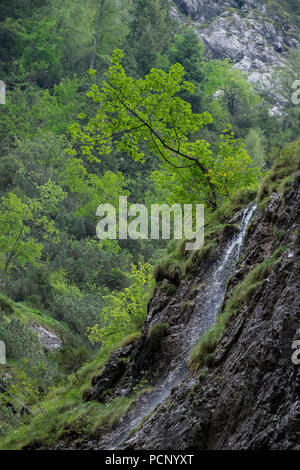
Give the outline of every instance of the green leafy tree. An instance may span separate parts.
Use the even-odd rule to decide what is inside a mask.
[[[40,86],[47,87],[54,83],[58,76],[58,72],[60,63],[62,38],[57,32],[56,27],[56,18],[50,18],[44,17],[38,22],[32,22],[28,28],[21,31],[20,36],[24,49],[24,50],[20,63],[21,70],[24,70],[30,81],[37,80]]]
[[[265,164],[266,154],[265,142],[266,140],[261,130],[259,129],[250,129],[247,137],[245,141],[245,146],[248,152],[251,157],[253,162],[258,168],[263,169]]]
[[[183,99],[190,101],[195,112],[200,112],[201,108],[201,102],[203,98],[203,89],[208,69],[207,63],[204,59],[204,47],[200,41],[195,31],[189,28],[181,35],[177,35],[175,43],[170,49],[168,53],[168,63],[172,65],[179,63],[184,67],[185,73],[185,78],[194,85],[194,92],[192,95],[186,92],[182,96]]]
[[[73,192],[79,194],[80,198],[81,204],[76,213],[93,215],[95,217],[96,208],[103,202],[114,204],[115,206],[118,204],[120,195],[128,196],[129,192],[125,189],[126,183],[124,175],[120,172],[116,173],[109,171],[105,172],[103,176],[99,176],[88,172],[84,164],[82,159],[75,158],[71,158],[67,161],[64,176],[64,184]]]
[[[91,342],[99,342],[106,344],[117,339],[125,334],[140,329],[145,319],[146,313],[146,306],[152,294],[152,290],[154,286],[153,275],[153,268],[150,264],[146,263],[138,267],[132,264],[131,272],[127,274],[129,280],[132,284],[120,292],[115,292],[104,297],[105,305],[101,313],[101,323],[90,328],[90,333],[89,337]]]
[[[9,385],[8,390],[9,394],[16,398],[19,402],[23,403],[23,409],[24,409],[30,412],[30,406],[36,404],[45,417],[50,417],[43,403],[43,399],[46,391],[40,386],[41,376],[47,372],[47,367],[44,362],[32,363],[26,359],[24,359],[22,369],[18,367],[15,371],[12,383]]]
[[[90,62],[90,68],[99,70],[99,64],[104,63],[107,56],[111,54],[114,48],[119,46],[123,43],[127,30],[125,17],[128,7],[128,1],[117,2],[116,0],[95,0],[94,5],[95,11],[94,30],[93,43]]]
[[[135,0],[131,13],[131,21],[129,33],[126,39],[125,45],[126,57],[126,68],[133,74],[137,76],[142,77],[149,72],[151,68],[155,66],[158,54],[162,54],[167,51],[170,45],[172,37],[172,21],[169,12],[169,3],[163,0]]]
[[[37,260],[41,258],[43,245],[35,240],[32,235],[33,226],[42,236],[46,237],[55,233],[54,223],[41,214],[41,206],[39,202],[32,200],[24,203],[15,193],[10,193],[1,199],[0,208],[0,266],[2,277],[2,283],[5,284],[9,273],[11,269],[16,263],[24,267],[27,263],[34,264]]]
[[[95,83],[88,94],[99,107],[96,116],[92,117],[86,125],[73,124],[69,129],[74,140],[81,143],[81,152],[91,162],[100,160],[95,152],[101,155],[111,153],[114,148],[129,155],[135,160],[144,161],[146,151],[159,156],[163,165],[168,165],[180,176],[178,171],[192,168],[198,185],[198,190],[209,205],[216,208],[218,195],[229,194],[241,184],[253,182],[257,177],[257,172],[249,168],[251,161],[240,140],[235,140],[233,135],[222,137],[217,155],[213,154],[207,141],[194,137],[201,128],[213,121],[212,116],[206,112],[199,114],[193,113],[191,105],[177,95],[183,91],[194,92],[193,84],[184,80],[184,68],[179,64],[173,65],[168,72],[153,68],[145,78],[136,80],[127,76],[121,62],[122,52],[117,50],[112,57],[112,63],[101,89]],[[71,148],[67,151],[73,156],[77,151]],[[229,156],[232,160],[229,169]]]

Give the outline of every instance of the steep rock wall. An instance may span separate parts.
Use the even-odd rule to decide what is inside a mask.
[[[299,366],[292,362],[292,342],[300,338],[300,175],[298,172],[291,189],[282,196],[274,194],[264,211],[257,214],[248,231],[246,242],[236,270],[229,283],[225,300],[230,299],[234,287],[242,281],[251,270],[277,251],[284,251],[265,278],[256,284],[248,296],[247,301],[230,320],[212,362],[198,372],[193,384],[185,382],[175,389],[167,400],[160,405],[124,445],[124,448],[147,449],[300,449],[300,381]]]
[[[291,49],[299,47],[299,31],[296,25],[292,24],[289,18],[280,16],[266,7],[266,3],[259,0],[226,0],[222,1],[212,0],[173,0],[174,5],[173,14],[179,21],[184,22],[188,16],[195,30],[199,35],[207,51],[214,58],[220,59],[231,58],[237,68],[249,74],[249,79],[267,85],[269,75],[275,67],[281,65]]]

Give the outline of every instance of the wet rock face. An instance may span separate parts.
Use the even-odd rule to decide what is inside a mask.
[[[132,345],[117,349],[113,352],[108,360],[102,373],[93,377],[92,384],[92,388],[84,391],[83,396],[83,401],[94,401],[105,402],[112,399],[114,397],[122,395],[122,391],[119,386],[117,392],[113,389],[119,382],[120,378],[122,378],[127,368],[127,360],[132,352],[134,346]]]
[[[249,225],[239,260],[227,286],[223,304],[224,309],[236,286],[241,283],[252,269],[266,260],[279,248],[284,248],[277,262],[257,284],[240,308],[232,315],[212,360],[192,377],[187,377],[161,399],[159,394],[159,405],[150,409],[151,413],[129,437],[129,433],[139,425],[143,410],[148,406],[147,395],[142,395],[116,428],[94,440],[78,444],[79,448],[100,449],[120,447],[124,449],[196,449],[300,449],[299,435],[300,431],[300,367],[292,362],[292,343],[300,337],[300,172],[292,185],[283,196],[274,193],[263,212],[257,212]],[[218,264],[218,253],[215,259],[205,259],[200,264],[197,272],[192,279],[181,281],[175,294],[169,297],[158,289],[149,305],[147,318],[141,336],[136,344],[119,349],[112,354],[102,373],[94,377],[91,388],[83,394],[85,400],[106,401],[116,397],[128,396],[142,379],[146,379],[156,393],[160,394],[161,386],[186,356],[186,343],[191,340],[191,320],[196,317],[200,319],[197,339],[207,327],[206,322],[207,312],[200,301],[203,289],[212,279],[213,266]],[[159,347],[154,348],[149,339],[149,332],[156,323],[169,325]],[[230,241],[231,231],[240,218],[239,213],[231,222],[226,231]],[[219,255],[223,252],[228,240],[220,237]],[[135,425],[131,426],[133,416]]]
[[[180,21],[184,21],[185,16],[189,16],[192,20],[195,29],[206,48],[213,58],[222,59],[231,58],[237,68],[250,74],[250,80],[266,84],[269,75],[275,67],[282,63],[289,49],[299,47],[299,42],[291,32],[298,33],[294,25],[288,25],[284,19],[280,18],[267,9],[264,3],[258,0],[219,1],[215,0],[174,0],[177,9],[172,12]]]
[[[226,299],[230,298],[233,287],[246,276],[250,269],[264,260],[280,246],[285,246],[286,250],[271,272],[255,289],[239,312],[233,316],[218,347],[213,363],[198,373],[193,384],[183,383],[176,388],[168,399],[158,407],[128,441],[124,443],[124,448],[147,449],[300,449],[300,367],[292,362],[292,342],[299,338],[300,308],[300,175],[295,178],[294,186],[282,198],[274,194],[268,206],[250,225],[240,261],[228,287]]]
[[[189,354],[191,337],[192,321],[197,317],[203,325],[203,332],[208,328],[206,316],[208,312],[203,311],[198,315],[200,297],[211,281],[212,275],[215,268],[215,264],[230,239],[236,232],[236,225],[228,225],[220,240],[219,253],[215,253],[212,258],[208,257],[202,262],[196,275],[190,280],[182,280],[177,287],[177,291],[170,296],[157,289],[148,306],[148,314],[142,330],[142,334],[135,345],[131,345],[125,348],[120,348],[112,353],[102,373],[92,379],[92,387],[84,392],[84,401],[106,401],[110,399],[130,395],[135,387],[142,381],[146,381],[152,388],[164,386],[164,382]],[[165,330],[158,343],[151,338],[151,329],[159,325],[165,325]],[[201,332],[196,330],[196,340]],[[238,219],[242,218],[240,212]]]

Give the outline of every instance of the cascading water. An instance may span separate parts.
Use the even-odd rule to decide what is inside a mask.
[[[191,319],[185,331],[185,336],[182,349],[180,353],[182,360],[171,365],[169,375],[155,389],[151,391],[138,409],[130,419],[125,423],[120,424],[116,432],[106,440],[101,442],[101,448],[112,449],[116,449],[124,445],[130,445],[130,441],[135,437],[130,437],[133,433],[134,429],[139,426],[143,418],[153,411],[155,407],[164,401],[168,396],[173,388],[180,384],[188,375],[187,361],[192,348],[202,334],[211,326],[215,323],[218,314],[226,291],[227,281],[233,272],[241,250],[245,234],[250,221],[256,209],[255,205],[244,209],[239,232],[228,244],[217,266],[214,268],[210,277],[212,281],[208,287],[200,294],[197,300],[197,307],[196,312]],[[93,442],[92,448],[97,448]]]

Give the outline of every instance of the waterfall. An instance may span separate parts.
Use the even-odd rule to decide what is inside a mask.
[[[184,332],[185,336],[181,353],[182,360],[176,363],[167,377],[153,390],[149,394],[137,412],[125,423],[121,423],[114,434],[104,444],[105,448],[113,450],[118,448],[125,443],[130,445],[131,439],[129,435],[137,428],[143,419],[168,397],[172,389],[188,378],[188,372],[187,362],[192,348],[201,336],[211,326],[215,323],[218,314],[223,301],[226,290],[227,283],[234,270],[241,251],[242,246],[248,225],[256,209],[255,204],[243,210],[239,231],[230,241],[226,247],[219,262],[209,275],[212,282],[198,295],[196,312],[191,319]]]

